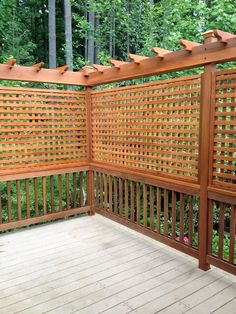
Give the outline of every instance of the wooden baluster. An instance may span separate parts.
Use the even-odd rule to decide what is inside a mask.
[[[185,205],[184,194],[182,193],[180,193],[180,242],[183,243],[184,241],[184,211]]]
[[[114,213],[117,214],[118,206],[117,207],[118,201],[118,193],[117,189],[118,189],[117,183],[117,179],[118,178],[114,177]]]
[[[123,183],[122,178],[119,178],[119,213],[122,218],[123,215]]]
[[[69,183],[69,173],[66,173],[66,209],[69,210],[70,208],[70,198]]]
[[[129,180],[125,179],[125,218],[128,219],[129,217],[129,210],[128,197],[129,193],[128,186],[128,181]]]
[[[169,219],[168,214],[168,190],[165,189],[164,192],[164,235],[167,236],[168,236],[168,217]]]
[[[83,176],[84,174],[81,170],[80,175],[80,207],[83,207],[84,205],[84,200],[83,185]]]
[[[151,230],[154,230],[154,187],[152,186],[150,186],[150,226]]]
[[[25,179],[25,183],[26,195],[26,203],[27,219],[31,218],[30,217],[30,200],[29,185],[29,179]]]
[[[147,226],[147,188],[146,184],[143,184],[143,223],[146,228]]]
[[[160,233],[161,229],[161,189],[159,188],[157,188],[157,233],[161,234]]]
[[[76,173],[73,173],[73,207],[74,209],[77,208],[77,186]]]
[[[225,207],[224,203],[220,202],[219,220],[219,233],[218,250],[218,257],[221,259],[223,259],[224,241],[224,232],[225,214]]]
[[[11,188],[10,181],[7,181],[7,197],[8,213],[8,222],[11,222],[12,220],[12,213],[11,198]]]
[[[2,192],[0,190],[0,223],[1,225],[3,221],[2,218],[3,218],[2,215],[2,195],[1,197]]]
[[[42,177],[42,181],[43,193],[43,212],[45,216],[47,213],[47,194],[46,181],[46,177]]]
[[[17,210],[18,220],[20,221],[22,219],[21,210],[21,202],[20,193],[21,195],[20,190],[20,180],[17,180],[16,183],[17,199]]]
[[[55,208],[54,195],[54,176],[52,176],[54,175],[50,176],[50,186],[51,202],[51,212],[55,212]]]
[[[103,209],[103,197],[104,193],[103,184],[103,175],[104,174],[100,173],[100,208]]]
[[[174,191],[172,191],[172,239],[174,239],[175,241],[176,237],[176,192]]]
[[[107,201],[108,197],[107,199],[108,195],[107,182],[107,175],[105,174],[103,174],[104,188],[104,209],[107,210]]]
[[[38,178],[34,178],[34,203],[35,215],[36,217],[39,216],[39,212],[38,199],[39,201],[38,192]]]
[[[94,190],[95,188],[94,203],[96,209],[98,206],[98,195],[99,191],[98,178],[98,173],[96,172],[94,172]]]
[[[95,214],[94,209],[94,172],[91,170],[90,170],[86,173],[87,175],[87,201],[86,205],[89,206],[90,210],[89,209],[88,215],[90,215],[91,216]]]
[[[62,211],[63,210],[62,201],[62,176],[60,173],[58,176],[58,183],[59,199],[59,211]]]
[[[191,247],[192,246],[193,232],[193,222],[194,218],[193,211],[193,196],[189,196],[188,198],[189,202],[189,206],[188,219],[188,243]]]
[[[109,211],[112,212],[113,210],[112,202],[113,200],[113,190],[112,177],[110,174],[109,179]]]
[[[209,205],[208,222],[208,248],[207,253],[208,255],[212,255],[212,246],[213,230],[213,218],[214,202],[211,200],[209,200]]]
[[[137,224],[140,225],[140,184],[138,181],[136,184],[136,216],[137,214],[136,218]]]
[[[232,264],[234,264],[234,260],[235,246],[235,242],[236,224],[236,206],[233,206],[232,204],[231,209],[230,227],[230,239],[229,256],[229,262]]]
[[[131,196],[131,221],[134,222],[134,182],[132,181],[130,182]]]

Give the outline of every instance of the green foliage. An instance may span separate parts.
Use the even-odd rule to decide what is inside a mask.
[[[76,174],[76,186],[74,187],[73,177],[72,174],[69,174],[69,182],[70,208],[74,208],[74,193],[76,193],[76,199],[77,207],[84,206],[87,201],[87,182],[86,172],[84,172],[83,177],[82,184],[80,184],[80,179],[79,174]],[[7,223],[9,218],[8,211],[8,199],[7,186],[6,182],[0,182],[0,190],[2,210],[2,215],[3,223]],[[18,207],[17,198],[17,188],[16,181],[11,181],[10,184],[11,197],[12,221],[18,220],[17,205]],[[20,202],[22,217],[24,220],[27,216],[26,188],[25,180],[20,180]],[[34,179],[28,179],[29,184],[30,206],[30,217],[35,217],[36,214],[35,209],[35,200]],[[52,197],[50,183],[50,177],[46,177],[46,201],[47,213],[52,213]],[[39,216],[42,216],[44,214],[43,207],[43,189],[42,178],[38,178],[38,204]],[[58,176],[54,176],[54,182],[53,189],[55,211],[59,211],[59,193]],[[66,182],[66,176],[62,174],[62,208],[66,209],[67,205]],[[83,191],[83,199],[80,198],[80,192],[81,188]]]

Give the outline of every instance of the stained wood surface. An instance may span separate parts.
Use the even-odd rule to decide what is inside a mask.
[[[236,134],[236,120],[235,122],[236,114],[235,106],[236,90],[236,70],[232,71],[219,72],[216,78],[216,93],[215,100],[216,100],[214,116],[215,116],[214,131],[213,164],[213,184],[216,186],[220,186],[227,189],[235,189],[235,174],[236,170],[235,155],[236,142],[235,138]]]
[[[210,271],[204,272],[198,269],[196,260],[186,255],[100,216],[100,214],[92,217],[83,217],[46,225],[10,234],[2,235],[0,239],[0,310],[1,314],[24,313],[95,313],[158,313],[209,313],[213,312],[234,314],[236,289],[234,277],[214,268]]]
[[[182,70],[199,67],[212,63],[216,64],[234,60],[236,59],[236,38],[229,38],[226,45],[224,45],[220,42],[206,43],[202,45],[193,47],[191,52],[184,50],[175,51],[162,55],[163,58],[153,57],[140,61],[140,64],[133,63],[121,65],[119,69],[114,67],[103,72],[92,73],[86,82],[90,86],[94,86],[114,82],[133,79],[155,75],[179,71]]]
[[[86,117],[85,94],[80,92],[47,90],[0,87],[0,125],[1,129],[0,142],[1,153],[0,166],[0,175],[7,174],[12,170],[18,169],[20,171],[35,168],[36,169],[48,166],[54,166],[79,162],[86,160]]]
[[[161,173],[178,176],[185,176],[197,181],[198,155],[198,141],[200,90],[200,76],[194,76],[193,78],[189,77],[178,82],[176,80],[164,82],[153,85],[148,84],[134,87],[130,90],[121,88],[117,89],[92,93],[92,160],[95,162],[103,162],[104,160],[111,165],[120,165],[132,168],[148,170]]]

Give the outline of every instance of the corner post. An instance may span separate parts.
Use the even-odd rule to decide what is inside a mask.
[[[215,64],[209,64],[204,67],[204,72],[201,77],[201,90],[200,113],[200,127],[199,150],[199,168],[198,172],[199,176],[200,192],[199,224],[199,228],[198,232],[199,236],[199,268],[206,271],[211,267],[207,262],[208,244],[208,184],[211,179],[210,176],[212,166],[211,155],[212,146],[211,142],[214,114],[215,90]],[[217,39],[214,35],[213,31],[209,31],[203,34],[205,43],[217,41]]]
[[[91,97],[92,87],[86,87],[85,95],[86,109],[86,126],[87,132],[86,132],[87,152],[87,162],[90,163],[92,159],[92,143],[91,122]],[[93,176],[93,171],[89,169],[88,171],[87,184],[88,205],[90,208],[88,215],[93,215],[95,214],[94,207],[94,197]]]

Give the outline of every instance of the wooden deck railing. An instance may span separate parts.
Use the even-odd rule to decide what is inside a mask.
[[[171,246],[196,257],[198,256],[198,230],[197,226],[198,218],[198,206],[199,200],[197,195],[165,188],[162,184],[149,184],[145,177],[138,177],[131,180],[128,175],[117,172],[116,175],[99,172],[94,172],[94,183],[95,193],[94,204],[96,212],[110,218]]]
[[[51,171],[46,175],[41,176],[40,172],[29,177],[21,175],[14,180],[8,180],[0,182],[0,231],[4,231],[43,222],[71,216],[77,214],[90,212],[90,206],[88,206],[88,197],[87,188],[88,172],[83,170],[68,169],[67,171]]]

